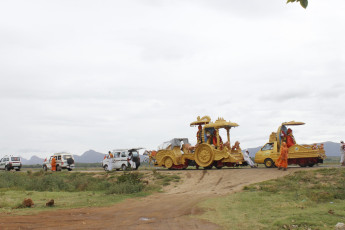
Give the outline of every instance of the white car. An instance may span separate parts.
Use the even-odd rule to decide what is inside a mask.
[[[43,163],[43,168],[46,172],[48,169],[51,170],[51,162],[54,157],[56,160],[56,171],[61,171],[62,169],[66,169],[69,171],[73,170],[75,167],[73,155],[69,153],[55,153],[48,159],[46,158]]]
[[[140,165],[140,159],[138,150],[143,149],[141,148],[134,148],[132,149],[121,149],[113,150],[112,155],[113,153],[114,158],[109,158],[109,155],[103,160],[102,165],[105,171],[110,171],[114,169],[116,170],[120,170],[120,169],[124,171],[128,169],[130,169],[137,170]]]
[[[18,156],[6,155],[8,156],[4,156],[0,161],[0,169],[6,170],[9,171],[12,169],[15,169],[16,171],[20,171],[21,167],[22,167],[21,158]]]

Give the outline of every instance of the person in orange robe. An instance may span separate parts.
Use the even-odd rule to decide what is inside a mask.
[[[217,146],[217,134],[216,130],[214,130],[213,135],[213,137],[212,142],[214,146]],[[223,147],[223,142],[221,137],[219,134],[219,144],[221,146],[219,146],[221,150]]]
[[[55,157],[53,157],[51,163],[51,169],[52,171],[56,171],[56,161]]]
[[[285,172],[287,170],[288,162],[288,148],[286,142],[283,142],[281,147],[280,150],[280,156],[276,162],[275,163],[275,164],[278,168],[278,170],[282,169],[282,167]]]
[[[287,144],[288,149],[289,148],[294,145],[295,145],[295,142],[294,137],[292,133],[292,130],[290,129],[288,129],[287,132],[286,140]]]

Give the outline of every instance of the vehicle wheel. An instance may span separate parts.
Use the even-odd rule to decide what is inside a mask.
[[[203,167],[203,168],[207,170],[210,169],[212,169],[213,165],[209,165],[211,166]]]
[[[124,163],[121,167],[122,170],[125,171],[126,171],[127,168]]]
[[[211,165],[213,165],[212,164],[214,160],[214,153],[212,148],[210,145],[203,143],[205,144],[200,144],[197,148],[195,152],[195,160],[198,165],[205,168]]]
[[[68,168],[68,171],[72,171],[72,168]]]
[[[46,165],[44,165],[43,168],[44,171],[47,171],[48,169]]]
[[[164,162],[165,167],[169,169],[172,168],[173,164],[173,161],[171,157],[167,157]]]
[[[14,170],[19,171],[20,171],[20,168]]]
[[[108,171],[108,165],[104,165],[104,167],[103,167],[105,171]]]
[[[266,168],[273,168],[275,165],[272,159],[268,158],[266,160],[265,158],[264,164]]]
[[[300,167],[306,167],[308,165],[304,164],[299,164]]]
[[[214,166],[218,169],[220,169],[224,166]]]
[[[61,166],[56,166],[56,171],[61,171],[62,170]]]
[[[116,171],[119,171],[121,169],[116,169]]]

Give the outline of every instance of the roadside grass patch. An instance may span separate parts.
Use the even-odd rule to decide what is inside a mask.
[[[157,180],[157,184],[164,186],[168,186],[169,185],[173,182],[174,183],[176,183],[180,181],[181,177],[178,175],[172,174],[174,175],[164,174],[160,173],[154,170],[153,173],[154,178]]]
[[[107,206],[128,198],[138,197],[142,197],[161,190],[162,186],[162,180],[167,176],[163,176],[160,180],[153,177],[151,173],[145,173],[145,176],[150,176],[154,179],[150,182],[143,180],[144,174],[136,172],[98,172],[94,173],[66,172],[46,172],[41,170],[39,171],[28,171],[24,173],[8,172],[4,172],[0,173],[0,213],[17,214],[30,214],[41,211],[86,207]],[[35,205],[31,208],[24,208],[21,204],[25,198],[31,198]],[[55,201],[54,207],[45,207],[45,203],[52,199]],[[173,177],[169,176],[173,181],[177,181],[177,177]]]
[[[281,178],[250,185],[244,187],[243,191],[220,198],[209,199],[201,203],[201,207],[205,208],[206,212],[197,218],[206,219],[219,225],[226,229],[317,229],[321,230],[326,229],[333,229],[338,222],[345,222],[345,168],[330,168],[308,171],[299,171]]]

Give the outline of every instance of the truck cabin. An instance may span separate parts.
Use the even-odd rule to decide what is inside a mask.
[[[274,143],[266,143],[261,149],[262,151],[273,150],[274,146]]]

